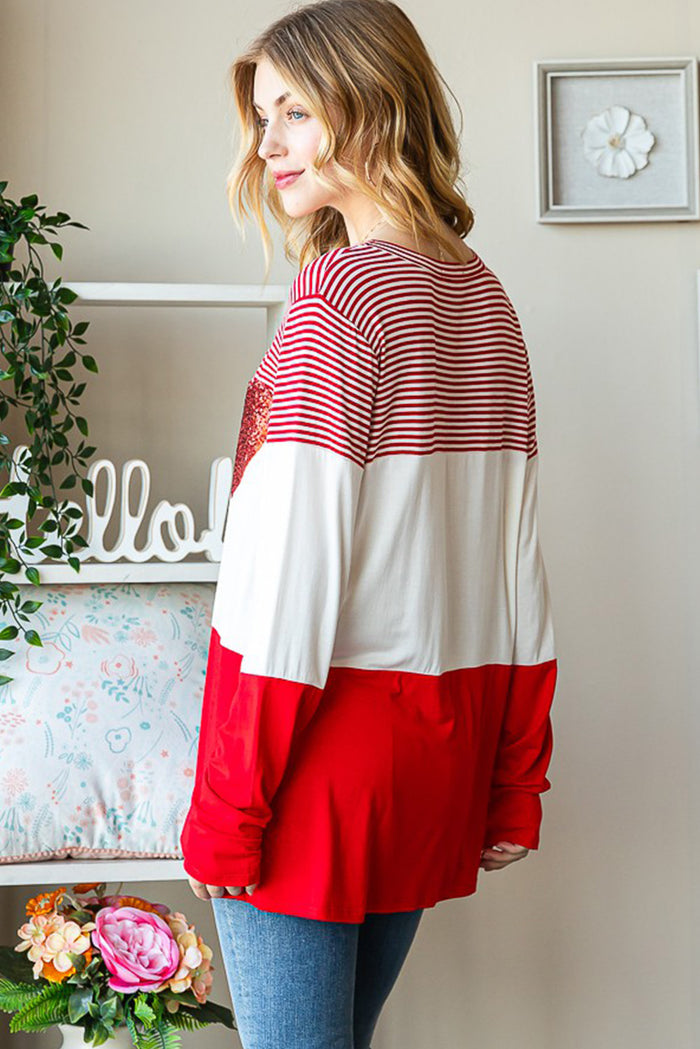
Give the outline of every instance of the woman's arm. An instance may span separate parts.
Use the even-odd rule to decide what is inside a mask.
[[[285,316],[283,337],[277,341],[277,368],[264,441],[249,461],[231,499],[214,609],[194,791],[181,837],[186,872],[204,884],[245,886],[260,881],[263,832],[271,817],[273,799],[285,774],[295,743],[321,702],[334,644],[338,616],[348,580],[355,518],[364,467],[376,380],[374,352],[357,329],[319,294],[297,298]]]

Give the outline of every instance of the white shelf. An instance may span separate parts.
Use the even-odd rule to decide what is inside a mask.
[[[65,886],[70,891],[74,883],[91,882],[150,881],[188,880],[181,859],[161,859],[145,858],[107,859],[90,858],[86,859],[51,859],[35,862],[0,864],[0,886],[18,885]]]

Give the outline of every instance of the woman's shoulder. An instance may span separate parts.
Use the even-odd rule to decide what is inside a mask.
[[[368,264],[370,260],[366,249],[371,245],[360,243],[335,247],[320,254],[308,262],[299,272],[294,283],[299,285],[301,290],[306,288],[318,291],[321,287],[344,277],[351,280],[352,274]]]
[[[302,299],[312,298],[324,300],[327,304],[336,308],[339,312],[347,315],[352,313],[351,305],[368,285],[367,276],[373,265],[369,244],[358,243],[333,248],[317,256],[306,264],[299,272],[293,282],[290,295],[290,304]]]

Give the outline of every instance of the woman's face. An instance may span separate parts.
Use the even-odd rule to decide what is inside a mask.
[[[320,143],[322,132],[321,124],[294,95],[269,61],[265,57],[257,63],[254,81],[254,102],[256,117],[261,129],[258,153],[275,177],[286,172],[301,173],[290,179],[274,179],[286,211],[290,216],[301,217],[326,206],[337,206],[338,190],[330,190],[321,185],[311,164]],[[332,162],[325,167],[324,174],[329,175]]]

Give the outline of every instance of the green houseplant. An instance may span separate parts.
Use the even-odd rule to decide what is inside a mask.
[[[40,249],[48,246],[60,261],[64,250],[55,239],[56,231],[65,226],[89,229],[63,212],[48,215],[35,194],[13,201],[6,196],[7,180],[0,183],[0,424],[23,425],[30,442],[15,464],[16,480],[5,482],[0,497],[22,496],[26,504],[26,521],[0,511],[0,605],[5,621],[15,620],[0,630],[0,643],[16,639],[22,631],[26,643],[42,646],[38,632],[24,625],[44,602],[28,599],[12,577],[24,571],[30,584],[40,584],[39,569],[26,563],[25,557],[35,551],[52,559],[65,559],[79,573],[81,561],[72,552],[88,543],[78,532],[83,520],[83,510],[59,498],[59,490],[73,488],[79,480],[85,494],[93,496],[93,486],[83,470],[96,449],[87,445],[88,427],[86,419],[74,412],[87,384],[74,381],[72,370],[79,361],[87,371],[98,372],[94,357],[80,350],[89,322],[72,323],[66,310],[78,295],[62,284],[60,277],[51,283],[46,282]],[[25,443],[0,432],[0,469],[11,471],[15,447]],[[28,535],[28,524],[39,509],[48,511],[36,528],[39,534]],[[0,647],[0,662],[13,656],[13,648]],[[0,686],[14,680],[0,673]],[[73,427],[84,436],[75,444]],[[55,475],[59,471],[65,475],[59,484]]]

